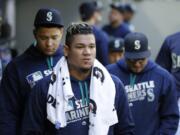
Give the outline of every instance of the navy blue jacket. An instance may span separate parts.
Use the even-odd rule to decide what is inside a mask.
[[[156,59],[156,62],[164,68],[166,69],[174,76],[176,83],[178,93],[178,97],[180,97],[180,44],[179,46],[180,40],[180,32],[178,33],[176,33],[167,37],[164,42],[162,46]]]
[[[108,48],[109,38],[106,33],[97,27],[95,26],[93,26],[93,32],[95,36],[96,42],[96,57],[103,65],[107,65],[109,64],[108,55]]]
[[[110,73],[114,74],[120,78],[125,85],[125,89],[128,95],[129,105],[130,106],[135,123],[135,135],[174,135],[177,129],[179,120],[179,113],[178,109],[175,84],[174,84],[172,76],[165,70],[153,62],[149,60],[145,68],[142,72],[138,74],[134,74],[131,72],[129,70],[124,59],[123,59],[118,62],[107,67]]]
[[[127,34],[131,32],[128,26],[129,25],[127,25],[124,23],[123,23],[116,28],[114,28],[110,25],[105,25],[103,28],[103,29],[110,37],[119,38],[124,38]]]
[[[72,87],[75,97],[69,100],[70,108],[69,106],[69,111],[66,112],[66,116],[68,124],[65,128],[58,129],[60,130],[55,129],[55,125],[51,124],[47,119],[46,109],[47,97],[48,90],[49,84],[49,80],[48,78],[41,81],[36,85],[32,91],[25,113],[22,131],[23,129],[23,134],[21,135],[72,135],[76,134],[81,135],[88,135],[89,115],[89,107],[86,101],[87,97],[85,95],[86,91],[90,91],[86,89],[89,88],[90,78],[87,79],[83,81],[79,81],[71,77],[71,81]],[[113,79],[116,87],[115,108],[116,108],[118,115],[119,124],[115,124],[117,125],[111,127],[108,135],[134,135],[134,125],[128,103],[127,97],[124,88],[122,84],[118,78],[114,76],[112,76]],[[82,99],[83,101],[82,95],[84,95],[85,99],[85,103],[84,105]]]
[[[48,69],[47,62],[46,63],[47,56],[41,54],[37,48],[32,45],[24,52],[24,53],[16,58],[8,64],[4,72],[0,88],[0,134],[3,135],[19,135],[20,133],[20,127],[22,120],[22,119],[25,103],[28,97],[30,91],[33,86],[40,80],[46,76],[50,75],[52,71]],[[62,48],[59,48],[53,57],[53,64],[55,64],[59,60],[62,55],[62,51],[59,50]]]
[[[124,22],[126,26],[127,25],[129,29],[131,32],[135,32],[135,26],[130,22]]]

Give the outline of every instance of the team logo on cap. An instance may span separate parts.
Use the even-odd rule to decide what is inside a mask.
[[[139,50],[141,47],[140,40],[135,40],[134,43],[135,47],[134,48],[135,50]]]
[[[51,20],[52,22],[53,16],[52,17],[53,13],[51,12],[47,12],[47,16],[46,20],[50,22]]]
[[[119,48],[120,46],[120,41],[119,40],[115,40],[114,44],[115,42],[115,48]]]

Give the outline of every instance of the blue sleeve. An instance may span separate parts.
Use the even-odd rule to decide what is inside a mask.
[[[172,61],[171,58],[171,53],[168,43],[169,45],[169,40],[167,39],[166,38],[162,46],[161,47],[161,48],[157,56],[156,61],[158,64],[170,72],[171,72]]]
[[[46,96],[47,98],[46,92],[42,92],[46,89],[48,89],[48,83],[44,82],[44,79],[43,79],[33,88],[30,94],[29,99],[26,106],[23,120],[22,125],[22,135],[44,135],[45,126],[46,120]]]
[[[114,64],[110,64],[106,66],[106,68],[108,71],[110,73],[118,77],[119,66],[118,68],[117,63],[112,63]]]
[[[115,82],[116,88],[116,94],[115,105],[117,110],[118,118],[118,122],[119,120],[118,124],[115,125],[114,130],[114,135],[134,135],[134,122],[129,106],[126,92],[125,91],[124,87],[120,80],[116,77],[115,80],[116,78],[116,84]]]
[[[164,86],[162,94],[161,92],[160,103],[160,110],[159,108],[160,116],[160,135],[174,135],[176,132],[178,126],[179,118],[179,111],[177,101],[176,88],[175,84],[171,75],[167,76],[165,77],[167,77],[164,81],[163,87]]]
[[[108,32],[107,27],[106,25],[102,27],[102,29],[107,35],[107,30]]]
[[[96,52],[97,56],[96,56],[99,61],[105,66],[109,64],[108,55],[108,47],[109,39],[107,35],[105,35],[107,34],[103,32],[100,34],[95,35],[96,37],[96,47],[97,53]]]
[[[125,38],[127,34],[128,35],[130,32],[131,34],[131,31],[128,25],[125,25],[126,30],[125,28],[124,30],[124,34],[123,38]]]
[[[11,61],[5,69],[3,75],[3,76],[0,87],[0,134],[3,135],[19,135],[20,125],[22,113],[21,108],[22,110],[21,104],[21,100],[20,95],[21,97],[19,90],[20,86],[16,68],[14,64]]]

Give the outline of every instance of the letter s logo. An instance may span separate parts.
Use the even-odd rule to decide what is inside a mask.
[[[135,47],[134,48],[135,50],[139,50],[141,47],[140,41],[139,40],[135,40],[134,43]]]
[[[50,20],[51,22],[53,18],[52,13],[53,12],[49,12],[48,11],[46,20],[50,22]]]
[[[115,40],[114,45],[115,43],[115,48],[119,48],[120,46],[120,41],[119,40]]]
[[[153,89],[148,89],[147,92],[147,98],[148,102],[153,102],[155,100],[155,96],[154,91]]]

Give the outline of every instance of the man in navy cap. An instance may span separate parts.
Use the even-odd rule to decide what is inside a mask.
[[[54,68],[54,73],[57,77],[53,81],[48,78],[40,81],[33,89],[29,98],[25,111],[22,129],[22,135],[97,135],[134,135],[134,125],[131,113],[128,104],[127,96],[122,83],[117,77],[110,75],[104,67],[95,59],[96,51],[96,45],[92,27],[85,23],[73,23],[67,28],[64,49],[64,57],[62,57]],[[57,83],[58,87],[54,87]],[[61,78],[64,78],[62,83]],[[59,105],[63,106],[61,109]],[[59,95],[65,95],[63,96],[57,96]],[[113,107],[111,108],[110,103]]]
[[[124,9],[123,5],[119,3],[114,3],[116,4],[112,4],[110,5],[111,9],[109,16],[109,22],[110,24],[104,26],[103,29],[110,37],[123,38],[129,33],[131,32],[128,26],[128,25],[125,24],[124,21],[123,17]]]
[[[125,59],[121,60],[114,64],[107,66],[110,73],[114,74],[120,78],[125,85],[125,89],[127,93],[129,102],[129,106],[131,107],[132,113],[135,123],[135,135],[174,135],[177,129],[179,118],[179,114],[177,102],[177,97],[175,84],[173,79],[171,75],[165,70],[156,64],[152,61],[148,59],[151,54],[148,44],[148,39],[144,34],[140,33],[129,33],[125,38],[125,55],[124,53]]]
[[[124,54],[124,40],[121,38],[115,38],[117,39],[112,39],[109,43],[109,62],[112,63],[110,64],[115,63],[119,60],[123,58]]]
[[[136,9],[135,5],[129,4],[131,3],[126,3],[124,6],[124,14],[123,12],[124,22],[130,27],[128,28],[132,31],[135,31],[135,28],[133,24],[131,24],[131,20],[132,20],[135,14],[136,10]]]
[[[107,65],[109,63],[108,58],[108,44],[109,40],[107,34],[101,30],[101,29],[97,27],[97,25],[102,19],[101,13],[100,11],[102,7],[97,4],[99,3],[95,2],[85,2],[81,4],[79,8],[79,12],[81,17],[81,20],[87,23],[93,27],[93,32],[95,36],[96,40],[96,45],[97,52],[96,56],[99,61],[104,65]]]
[[[24,108],[31,89],[36,85],[38,81],[46,77],[51,75],[53,73],[52,69],[54,65],[55,65],[62,55],[62,51],[60,49],[60,44],[63,33],[63,25],[60,13],[57,9],[40,9],[37,13],[35,18],[34,25],[34,35],[36,42],[31,45],[24,53],[16,58],[11,62],[7,66],[4,72],[0,87],[0,129],[1,135],[20,135],[21,125],[22,119],[24,112]]]

